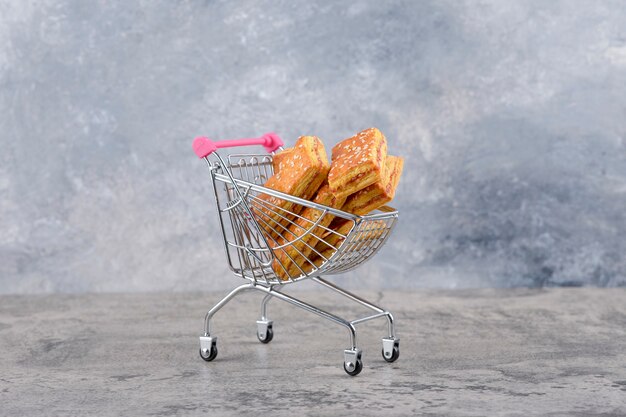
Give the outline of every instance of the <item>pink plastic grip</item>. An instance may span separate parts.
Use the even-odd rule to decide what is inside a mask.
[[[199,158],[204,158],[206,157],[220,148],[256,145],[262,145],[269,152],[273,152],[285,144],[276,133],[268,133],[258,138],[249,138],[226,140],[215,142],[205,137],[198,137],[194,139],[192,146],[194,151]]]

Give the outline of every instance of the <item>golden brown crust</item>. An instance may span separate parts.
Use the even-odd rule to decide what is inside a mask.
[[[372,222],[370,226],[372,230],[363,231],[356,236],[351,240],[351,244],[356,245],[360,245],[363,241],[381,238],[387,229],[385,222],[381,220],[377,220]],[[336,250],[333,248],[320,242],[315,249],[316,254],[312,255],[311,263],[318,268],[327,260],[331,258],[335,254]],[[333,234],[337,238],[325,238],[326,242],[334,240],[333,244],[337,246],[343,242],[344,238]],[[349,233],[350,229],[352,226],[352,222],[349,222],[349,224],[345,224],[338,230],[345,234]],[[313,269],[311,266],[308,272]]]
[[[350,195],[380,180],[383,174],[383,169],[387,151],[387,144],[386,139],[380,130],[373,128],[365,130],[350,138],[343,140],[332,149],[332,165],[328,177],[329,184],[332,191],[339,194]]]
[[[316,248],[319,252],[326,251],[330,251],[334,252],[341,244],[345,240],[344,236],[346,236],[354,226],[354,222],[346,219],[337,218],[330,224],[329,228],[335,232],[329,232],[324,236],[324,240],[318,243]]]
[[[404,164],[403,158],[394,156],[386,156],[383,178],[379,181],[349,196],[341,209],[347,212],[358,215],[366,215],[377,209],[382,207],[394,198]],[[327,232],[323,240],[316,245],[316,251],[323,253],[334,252],[333,248],[338,248],[344,241],[344,236],[348,234],[353,226],[354,222],[336,217],[328,227],[338,233]],[[383,233],[376,229],[376,231],[365,233],[357,237],[357,241],[363,239],[379,237]]]
[[[394,156],[387,156],[381,180],[349,196],[342,208],[343,211],[358,215],[365,215],[386,204],[394,198],[395,194],[403,168],[404,162],[403,158]]]
[[[312,262],[314,266],[318,268],[328,259],[335,253],[335,250],[331,248],[329,248],[323,251],[317,251],[320,252],[320,255],[313,255],[312,258]],[[310,267],[308,272],[314,268]]]
[[[348,235],[354,226],[354,222],[343,219],[335,219],[328,228],[332,229],[335,233],[328,233],[316,246],[316,251],[324,254],[328,254],[332,255],[335,251],[335,248],[339,248],[345,240],[344,236]],[[367,229],[360,232],[350,241],[353,243],[362,242],[362,241],[380,237],[386,229],[386,225],[384,221],[380,220],[375,220],[370,222]],[[328,258],[329,256],[323,255]]]
[[[303,238],[289,245],[274,251],[276,258],[273,262],[273,268],[275,272],[281,279],[286,280],[290,277],[296,277],[313,269],[310,259],[316,245],[322,240],[322,236],[328,231],[324,228],[329,226],[334,216],[327,214],[320,220],[323,212],[317,209],[307,207],[300,213],[300,217],[289,228],[277,242],[279,246],[299,238],[307,233]],[[330,191],[328,184],[324,184],[317,193],[313,202],[333,208],[340,208],[345,203],[345,196],[338,196]],[[312,226],[319,220],[318,226],[311,230]]]
[[[323,144],[317,137],[305,136],[299,138],[294,147],[286,149],[273,156],[274,175],[266,182],[265,186],[304,199],[312,199],[316,203],[360,215],[365,215],[391,201],[394,196],[403,167],[403,158],[387,155],[387,144],[384,136],[377,128],[370,128],[336,145],[332,151],[332,166],[329,166]],[[267,232],[268,242],[274,250],[273,270],[282,281],[309,273],[333,255],[355,225],[354,221],[334,217],[327,213],[320,219],[324,211],[298,205],[261,193],[253,206],[261,227]],[[386,225],[384,221],[374,221],[356,235],[350,244],[359,244],[364,241],[378,238],[385,233]]]
[[[287,148],[282,151],[274,155],[272,159],[273,174],[278,174],[288,161],[288,157],[293,151],[294,153],[294,148]]]
[[[322,183],[327,177],[329,165],[324,146],[320,139],[314,136],[301,136],[292,150],[279,158],[279,171],[268,179],[264,186],[272,189],[304,199],[310,199],[316,192]],[[260,224],[265,230],[271,239],[275,239],[285,231],[296,205],[286,200],[264,194],[260,194],[257,201],[253,203],[255,213]]]
[[[279,156],[280,165],[279,172],[270,177],[265,185],[266,187],[303,198],[310,199],[315,193],[321,184],[326,179],[329,169],[329,165],[324,146],[320,139],[314,136],[302,136],[298,140],[292,151],[287,152],[285,156],[281,158]],[[306,179],[318,179],[316,188],[312,191],[309,183],[301,183]]]

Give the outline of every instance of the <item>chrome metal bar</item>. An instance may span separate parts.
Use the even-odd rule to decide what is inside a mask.
[[[294,234],[287,228],[293,225],[302,230],[310,230],[316,227],[322,229],[326,232],[337,234],[344,237],[345,236],[335,231],[328,226],[319,225],[318,221],[314,222],[308,218],[302,216],[294,211],[290,211],[284,208],[272,203],[253,196],[250,199],[250,204],[254,207],[264,210],[272,211],[272,213],[280,219],[273,219],[266,213],[261,212],[260,214],[270,218],[275,223],[282,227],[287,233]],[[325,209],[314,209],[321,212],[320,219],[329,213],[330,206]],[[299,224],[298,224],[298,220],[302,220],[312,225],[305,227]],[[287,222],[287,227],[281,224],[283,221]],[[284,211],[285,215],[279,213]],[[272,228],[274,232],[279,232]]]
[[[272,250],[273,252],[277,250],[282,250],[286,255],[298,268],[304,274],[305,274],[304,270],[300,266],[291,256],[288,252],[282,249],[285,245],[279,246],[278,242],[271,236],[267,236],[277,244]],[[274,259],[276,259],[281,266],[287,276],[291,279],[291,276],[288,271],[280,260],[274,255]],[[303,259],[307,259],[302,252],[301,252],[296,248],[294,248]],[[259,220],[265,224],[268,224],[263,219],[259,217]]]
[[[340,294],[362,305],[380,313],[383,313],[385,310],[354,294],[318,276],[314,277],[311,277],[312,280],[326,287],[331,289]]]
[[[388,327],[389,337],[395,337],[395,332],[394,319],[391,313],[352,293],[339,287],[336,285],[318,276],[314,277],[311,277],[312,280],[344,296],[347,298],[375,311],[376,311],[382,315],[386,316],[388,323]]]
[[[313,229],[315,229],[319,224],[326,213],[324,212],[318,219],[314,224],[311,220],[307,220],[313,224],[308,228],[308,229],[298,225],[301,229],[306,230],[306,232],[292,240],[289,241],[285,244],[277,246],[273,248],[274,250],[283,248],[299,241],[303,239],[312,233]],[[292,234],[294,233],[290,232],[287,228],[287,231]]]
[[[299,241],[313,252],[327,260],[321,253],[317,252],[314,245],[312,245],[302,239],[310,235],[319,241],[323,240],[313,232],[315,227],[323,227],[318,225],[321,222],[323,214],[314,224],[311,220],[306,219],[313,225],[308,229],[302,228],[302,226],[297,226],[307,231],[300,236],[297,236],[283,226],[278,224],[284,229],[295,237],[297,237],[281,245],[271,236],[267,236],[277,244],[271,248],[274,253],[279,250],[282,250],[285,254],[301,272],[302,274],[307,275],[307,274],[301,266],[300,263],[293,259],[286,249],[290,247],[294,249],[302,259],[313,267],[313,271],[319,270],[309,256],[305,256],[303,252],[294,244]],[[267,222],[261,217],[269,217],[262,212],[258,219],[264,224],[271,228]],[[282,262],[277,258],[274,258],[282,265]],[[283,267],[285,273],[289,274],[287,270]],[[275,233],[277,231],[272,228]]]
[[[270,294],[266,294],[263,299],[261,305],[261,320],[267,320],[267,304],[272,297],[272,295]]]
[[[232,259],[231,259],[228,247],[228,240],[226,236],[225,229],[224,221],[221,214],[219,209],[220,205],[220,201],[215,180],[216,170],[211,164],[211,163],[206,156],[204,159],[209,167],[211,176],[211,180],[212,188],[218,209],[217,209],[218,219],[220,223],[223,240],[223,243],[229,265],[232,267]]]
[[[312,222],[308,219],[304,217],[293,211],[290,211],[285,208],[270,201],[257,197],[262,194],[260,192],[257,196],[251,195],[250,200],[263,208],[270,209],[272,210],[277,209],[281,211],[286,213],[287,215],[292,216],[296,219],[302,219],[306,221]],[[293,224],[297,224],[288,218],[284,217],[283,216],[283,220],[287,220]],[[328,211],[328,207],[324,209],[315,209],[321,211]],[[280,216],[280,214],[275,211],[273,212]],[[299,226],[303,229],[305,227]],[[325,205],[320,207],[326,207]]]
[[[273,214],[277,215],[280,219],[277,222],[276,218],[271,220],[278,224],[286,231],[292,234],[287,228],[281,224],[282,221],[286,221],[288,226],[295,226],[303,230],[309,230],[314,226],[305,227],[297,223],[297,220],[303,220],[311,224],[315,224],[313,221],[294,212],[267,201],[264,201],[257,197],[253,197],[250,199],[252,205],[264,210],[271,210]],[[323,226],[314,225],[321,228],[329,232],[333,230]],[[317,211],[323,212],[322,217],[329,211],[325,209]],[[283,215],[275,209],[285,213],[285,215]],[[269,217],[266,213],[261,213]],[[293,220],[289,218],[291,216]]]
[[[238,286],[234,289],[212,308],[208,311],[205,317],[204,330],[204,336],[210,336],[210,320],[215,314],[218,311],[223,307],[233,298],[239,293],[243,291],[248,290],[255,287],[253,283],[249,283]]]
[[[364,322],[381,317],[386,316],[386,315],[385,311],[384,313],[379,313],[369,316],[351,321],[352,324],[355,325]]]
[[[396,212],[370,214],[365,216],[360,216],[345,212],[341,210],[332,208],[284,193],[259,185],[250,183],[244,180],[232,178],[232,181],[235,185],[249,187],[254,191],[261,193],[263,193],[307,207],[317,208],[322,210],[326,209],[330,213],[338,217],[351,220],[360,219],[373,219],[389,217],[391,215],[396,215]],[[222,174],[217,174],[216,176],[220,181],[231,182],[230,178],[226,175]]]
[[[243,200],[244,198],[234,177],[229,169],[225,169],[224,171],[227,175],[234,187],[234,190],[239,198]],[[250,217],[252,221],[255,225],[257,230],[261,230],[254,216],[247,203],[244,200],[243,205],[247,213]],[[214,152],[215,157],[219,160],[224,167],[226,165],[224,161],[218,153]],[[261,233],[261,236],[267,248],[269,245],[264,236]],[[246,184],[252,184],[244,182],[243,183],[244,188]],[[215,174],[216,177],[220,174]]]
[[[257,285],[252,288],[266,292],[267,294],[278,298],[300,308],[313,313],[328,320],[346,327],[349,331],[350,337],[351,349],[356,349],[356,329],[352,323],[342,318],[311,305],[296,298],[270,288],[259,285]]]
[[[293,236],[293,240],[289,240],[285,239],[286,243],[279,245],[277,241],[270,236],[276,244],[271,249],[275,252],[278,250],[289,247],[293,247],[302,257],[306,261],[314,267],[315,267],[314,263],[297,248],[294,244],[300,241],[313,252],[325,260],[329,260],[315,249],[315,245],[310,244],[305,241],[301,241],[306,237],[312,236],[317,242],[324,242],[323,238],[314,233],[316,228],[324,228],[324,226],[319,225],[323,217],[327,213],[323,213],[314,223],[313,220],[302,218],[312,224],[309,228],[305,228],[300,225],[289,220],[288,221],[305,231],[302,235],[298,236],[284,226],[279,223],[276,223],[284,229],[284,233],[278,233],[278,231],[270,226],[262,217],[269,217],[264,213],[260,213],[259,220],[272,229],[272,231],[277,233],[285,238],[285,232],[286,232]]]
[[[289,282],[294,282],[290,275],[289,275],[287,270],[284,266],[282,262],[278,261],[278,260],[273,254],[275,260],[276,259],[283,270],[288,277],[289,278]],[[273,241],[276,246],[278,246],[278,242],[277,241],[273,236],[269,235],[267,236]],[[267,224],[267,222],[260,217],[257,219],[259,220],[265,224]],[[290,259],[292,262],[296,262],[290,257],[288,253],[287,255]]]
[[[230,212],[229,214],[231,227],[233,232],[233,236],[235,241],[243,245],[243,236],[242,229],[239,225],[238,219],[235,212]],[[247,260],[244,255],[242,258],[242,251],[237,246],[235,251],[239,260],[239,265],[243,270],[248,264]],[[230,242],[226,241],[227,244],[230,244]]]

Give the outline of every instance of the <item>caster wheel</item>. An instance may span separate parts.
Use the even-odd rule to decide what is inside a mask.
[[[382,356],[385,361],[390,362],[388,363],[394,362],[398,359],[400,354],[399,347],[400,346],[394,346],[393,349],[391,356],[387,357],[386,355],[385,357],[385,352],[383,348],[382,352]]]
[[[268,343],[272,341],[273,337],[273,330],[271,326],[269,326],[266,331],[265,338],[262,338],[260,333],[257,332],[257,337],[261,343],[267,344]]]
[[[208,356],[204,354],[202,349],[199,350],[200,357],[204,360],[208,362],[214,360],[216,357],[218,353],[217,346],[213,345],[210,350],[210,352]]]
[[[359,374],[362,370],[362,366],[363,367],[361,359],[358,359],[354,368],[352,371],[348,370],[347,365],[344,361],[344,369],[347,374],[351,376],[355,376]]]

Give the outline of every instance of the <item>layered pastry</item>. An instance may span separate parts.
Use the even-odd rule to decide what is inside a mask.
[[[393,199],[397,188],[404,164],[403,158],[395,156],[387,156],[385,162],[382,179],[349,196],[341,210],[358,215],[365,215],[380,207],[385,205]]]
[[[312,262],[317,268],[325,261],[331,257],[342,244],[355,225],[354,221],[343,219],[335,218],[328,228],[333,232],[328,232],[323,239],[319,240],[315,248],[314,254]],[[369,222],[367,226],[354,234],[347,245],[353,245],[357,247],[362,246],[368,241],[381,238],[389,231],[385,220],[374,220]],[[379,209],[384,209],[384,206]]]
[[[396,190],[398,186],[400,177],[403,170],[404,162],[403,158],[390,155],[386,157],[382,177],[380,180],[349,196],[341,209],[349,213],[359,215],[366,215],[384,206],[393,199]],[[330,232],[324,237],[324,241],[318,243],[316,250],[321,251],[328,251],[338,247],[344,241],[344,236],[348,234],[354,225],[354,222],[346,219],[336,218],[331,224],[329,228],[337,233]],[[362,235],[361,240],[370,237]]]
[[[326,257],[328,258],[328,254],[332,255],[332,254],[339,246],[342,243],[346,236],[354,226],[354,221],[341,218],[334,218],[328,228],[333,231],[327,232],[322,241],[318,242],[315,249]]]
[[[350,138],[344,140],[336,145],[332,150],[332,165],[328,176],[328,180],[331,191],[338,194],[349,195],[381,180],[387,151],[387,142],[382,132],[376,128],[371,128],[363,131]]]
[[[290,149],[277,154],[278,162],[274,169],[279,168],[266,182],[264,186],[293,196],[305,199],[311,199],[327,176],[330,168],[325,149],[320,139],[314,136],[302,136],[297,141],[294,147]],[[287,229],[286,225],[292,220],[294,208],[299,205],[283,199],[265,194],[261,194],[252,201],[258,223],[267,233],[270,240],[278,239]]]
[[[323,240],[323,236],[328,233],[328,226],[335,217],[316,208],[306,207],[300,214],[296,221],[289,228],[277,241],[277,246],[285,246],[281,248],[274,247],[275,260],[273,262],[273,268],[278,277],[284,280],[299,276],[304,273],[308,273],[313,269],[313,265],[309,260],[314,254],[316,245]],[[337,195],[331,192],[327,182],[318,191],[312,202],[333,208],[341,208],[345,201],[345,196]]]
[[[278,174],[282,169],[289,161],[289,157],[293,152],[295,148],[287,148],[278,153],[273,156],[272,162],[273,170],[273,174]]]
[[[272,162],[274,173],[264,185],[269,188],[325,206],[342,210],[362,217],[377,209],[385,210],[385,205],[393,199],[404,165],[404,158],[387,155],[387,143],[383,134],[376,128],[370,128],[337,144],[332,150],[332,164],[329,164],[322,142],[315,136],[301,136],[294,146],[274,155]],[[369,241],[383,237],[388,230],[387,220],[369,220],[356,231],[357,222],[333,216],[324,211],[263,194],[252,200],[256,220],[266,233],[267,240],[274,253],[272,268],[279,279],[287,280],[307,274],[330,258],[341,245],[349,245],[351,249],[358,252],[360,246],[367,246]],[[349,235],[349,242],[344,242]]]

